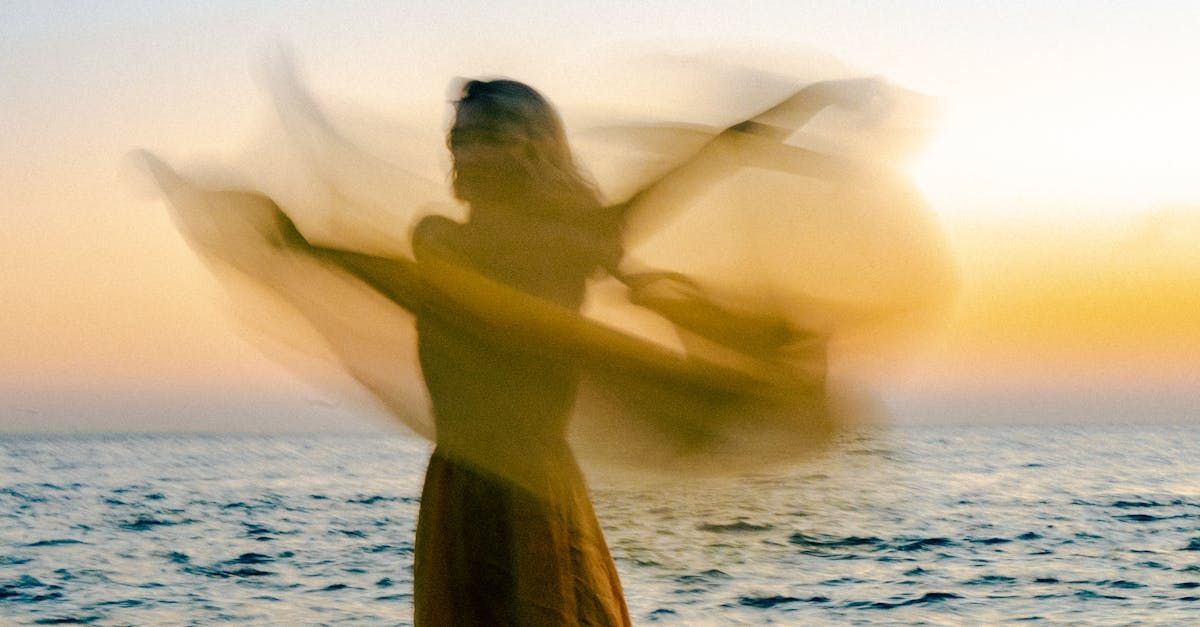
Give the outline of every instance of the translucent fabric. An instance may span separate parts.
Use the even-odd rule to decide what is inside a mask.
[[[552,450],[567,438],[581,457],[631,469],[655,468],[683,472],[729,472],[798,458],[825,445],[843,424],[856,418],[855,390],[837,387],[844,375],[882,363],[951,295],[955,276],[937,228],[901,167],[928,124],[928,100],[870,77],[813,82],[751,69],[680,63],[662,72],[689,76],[672,102],[700,103],[687,119],[670,119],[661,112],[691,109],[644,102],[648,115],[563,108],[576,163],[594,178],[606,213],[619,228],[623,254],[617,264],[578,265],[587,290],[579,304],[537,293],[542,275],[574,266],[591,244],[574,225],[540,219],[535,207],[500,230],[479,227],[441,179],[445,161],[443,133],[339,115],[316,102],[287,59],[277,59],[265,75],[279,125],[240,165],[183,176],[148,152],[144,155],[185,237],[221,278],[266,351],[315,385],[338,389],[350,378],[365,387],[388,413],[459,461],[533,493],[550,489],[530,450]],[[535,259],[519,281],[481,261],[481,246],[500,251],[487,259]],[[430,396],[430,354],[455,354],[439,384],[454,386]],[[450,425],[433,406],[457,394],[475,394]],[[417,346],[428,336],[446,340],[437,349]],[[484,364],[473,380],[462,364]],[[386,150],[365,148],[387,137]]]

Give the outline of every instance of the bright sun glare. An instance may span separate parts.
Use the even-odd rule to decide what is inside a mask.
[[[986,110],[962,108],[950,114],[910,171],[933,206],[947,218],[961,213],[991,217],[1018,216],[1074,219],[1092,216],[1131,216],[1172,206],[1194,206],[1200,204],[1200,190],[1195,181],[1195,147],[1200,138],[1200,124],[1191,112],[1184,111],[1183,101],[1164,104],[1136,115],[1124,108],[1081,110],[1020,108]]]

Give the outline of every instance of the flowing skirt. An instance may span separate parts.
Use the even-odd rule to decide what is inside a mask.
[[[421,626],[518,625],[630,625],[616,569],[587,495],[586,485],[572,459],[569,465],[555,463],[556,473],[544,477],[536,493],[450,457],[439,450],[433,453],[426,475],[417,530],[414,591],[416,624]]]

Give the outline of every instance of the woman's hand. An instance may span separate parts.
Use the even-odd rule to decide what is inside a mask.
[[[766,359],[780,357],[786,346],[798,338],[800,332],[784,318],[771,311],[748,309],[723,301],[705,290],[693,279],[675,272],[653,271],[622,276],[621,280],[630,288],[630,302],[655,311],[682,328],[739,351]]]

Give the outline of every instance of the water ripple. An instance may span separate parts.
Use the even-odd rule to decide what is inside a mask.
[[[1168,428],[1021,428],[916,428],[862,435],[851,446],[858,454],[830,456],[784,474],[762,473],[723,485],[642,487],[592,481],[596,508],[620,571],[634,622],[689,624],[986,624],[1037,620],[1060,625],[1101,622],[1194,624],[1199,585],[1200,429]],[[20,624],[411,624],[412,543],[427,447],[407,439],[351,436],[136,436],[0,438],[0,618]],[[1169,472],[1154,460],[1173,459]]]

